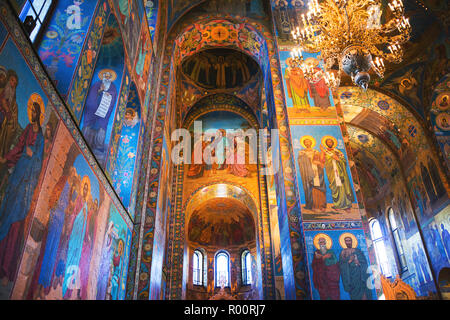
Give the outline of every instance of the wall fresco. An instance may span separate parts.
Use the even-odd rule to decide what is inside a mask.
[[[52,79],[61,95],[66,96],[86,38],[97,3],[97,1],[81,1],[65,0],[59,1],[56,8],[38,48],[38,53],[47,70],[49,75]]]
[[[91,84],[89,88],[85,105],[83,111],[80,124],[83,134],[97,159],[103,167],[106,165],[108,145],[110,141],[111,133],[123,80],[124,70],[124,52],[121,34],[118,23],[114,15],[110,15],[106,26],[105,33],[93,75]]]
[[[371,300],[375,296],[372,275],[368,272],[369,263],[367,248],[365,244],[366,239],[363,231],[355,229],[354,230],[312,231],[305,232],[305,237],[308,253],[308,258],[311,275],[311,282],[313,299],[318,300]],[[372,290],[367,284],[372,282]]]
[[[57,126],[57,120],[47,97],[26,62],[14,41],[9,36],[0,49],[0,65],[4,76],[0,96],[1,103],[0,120],[0,174],[1,178],[0,193],[0,292],[3,298],[7,298],[11,291],[26,238],[30,225],[30,219],[36,203],[36,199],[45,169],[53,140],[53,136]],[[0,29],[4,30],[4,26],[0,22]],[[6,68],[12,66],[10,70]]]
[[[52,190],[47,193],[41,193],[38,199],[29,237],[27,241],[12,297],[16,299],[123,299],[124,293],[123,282],[126,278],[131,228],[117,210],[73,140],[65,126],[60,126],[42,186],[42,190]]]
[[[113,185],[123,204],[126,208],[130,208],[132,188],[134,183],[135,171],[137,167],[136,159],[138,150],[141,119],[141,111],[137,89],[133,82],[129,91],[128,100],[125,111],[124,118],[120,134],[120,140],[117,153],[116,162],[113,173],[111,175]]]

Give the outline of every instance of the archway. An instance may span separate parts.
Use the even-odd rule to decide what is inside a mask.
[[[186,221],[186,235],[188,250],[188,280],[186,294],[186,299],[208,299],[218,292],[222,284],[230,296],[240,299],[260,299],[258,289],[260,285],[261,271],[256,269],[256,262],[252,268],[251,285],[243,283],[242,273],[244,267],[241,261],[241,255],[244,250],[248,250],[254,262],[260,257],[257,247],[256,221],[253,212],[244,202],[228,195],[218,196],[212,192],[210,198],[197,203],[199,197],[190,201],[190,207]],[[195,285],[193,279],[193,251],[201,249],[205,259],[202,270],[204,277],[201,285]],[[229,264],[225,270],[226,276],[220,273],[220,260],[217,255],[224,252]],[[215,190],[219,192],[227,190],[231,191],[234,187],[226,185],[216,185]],[[245,192],[240,196],[245,198]]]

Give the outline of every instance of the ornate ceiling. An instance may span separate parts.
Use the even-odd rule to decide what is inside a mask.
[[[188,228],[188,239],[192,242],[204,246],[223,246],[243,245],[251,241],[254,241],[256,237],[254,220],[251,211],[239,201],[232,198],[215,198],[204,202],[195,209],[190,218]]]

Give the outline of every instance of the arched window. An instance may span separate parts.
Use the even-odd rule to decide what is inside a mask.
[[[395,250],[399,259],[400,267],[402,273],[408,270],[405,256],[403,247],[401,241],[399,231],[399,229],[396,221],[394,212],[392,208],[390,208],[388,212],[388,220],[389,218],[391,232],[393,237],[395,246]]]
[[[222,251],[216,255],[215,262],[215,281],[216,287],[221,287],[222,283],[225,287],[229,287],[229,256],[226,252]]]
[[[246,249],[242,254],[241,258],[242,272],[242,279],[243,285],[251,285],[252,281],[252,274],[251,270],[252,262],[252,258],[250,252]]]
[[[377,260],[380,266],[382,273],[387,277],[391,277],[391,274],[385,246],[383,236],[379,222],[377,219],[372,219],[369,224],[371,233],[372,240],[373,242]]]
[[[193,284],[196,285],[202,285],[203,283],[202,279],[203,275],[203,255],[201,251],[200,250],[196,250],[194,251],[193,260]]]

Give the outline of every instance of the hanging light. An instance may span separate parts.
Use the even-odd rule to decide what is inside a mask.
[[[293,38],[299,45],[291,51],[294,57],[298,57],[297,63],[302,69],[306,69],[305,62],[302,58],[301,52],[302,48],[312,52],[320,52],[320,58],[324,61],[325,81],[334,89],[340,85],[341,70],[351,76],[353,83],[366,90],[370,80],[369,72],[371,68],[379,77],[383,78],[385,70],[385,61],[397,63],[402,62],[403,52],[401,45],[409,40],[411,31],[409,19],[404,17],[404,7],[401,0],[393,0],[387,5],[393,18],[381,25],[381,0],[321,0],[310,0],[308,13],[301,15],[301,26],[296,26],[291,32]],[[332,68],[338,65],[338,73],[333,73]]]

